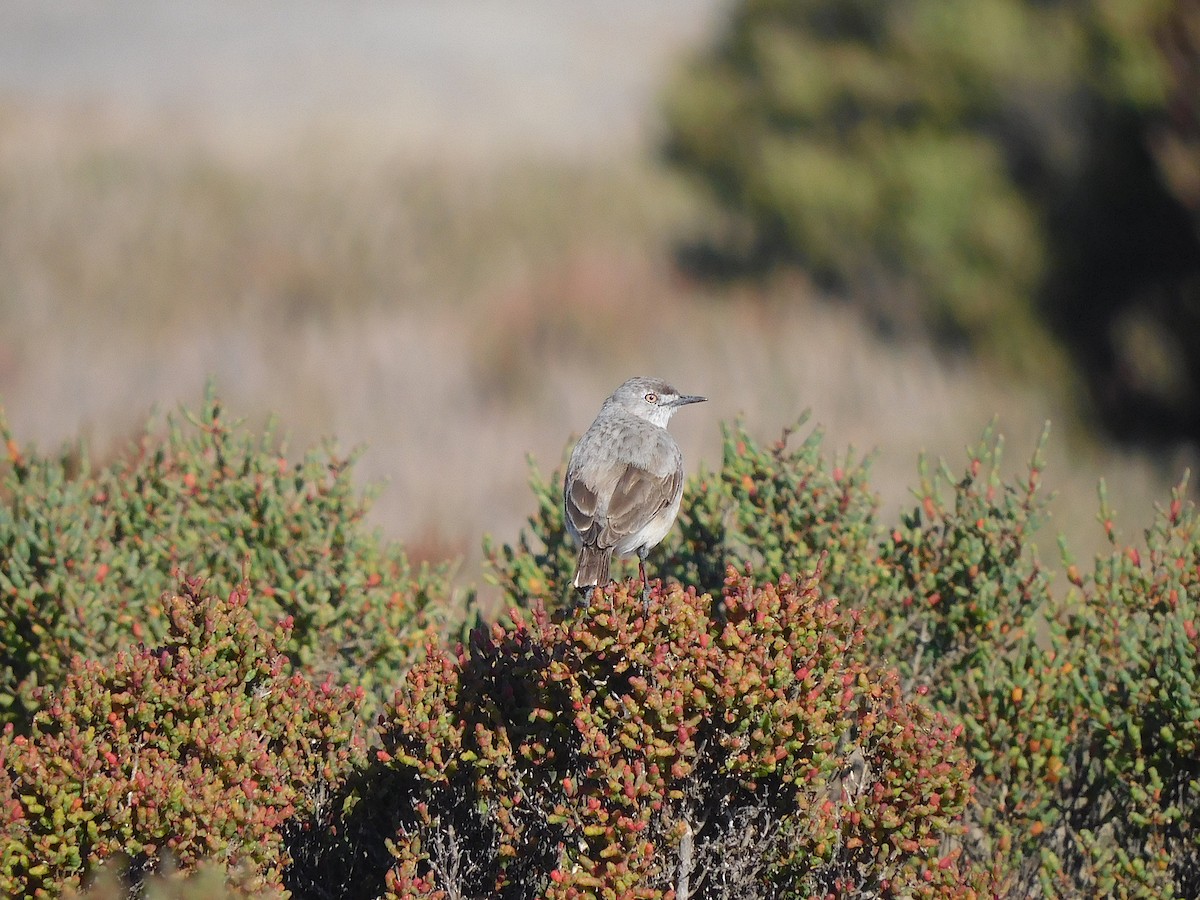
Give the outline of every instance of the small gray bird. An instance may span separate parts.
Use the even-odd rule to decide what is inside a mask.
[[[678,513],[683,487],[682,452],[665,427],[675,411],[685,405],[707,400],[702,396],[684,395],[658,378],[634,377],[624,383],[605,401],[595,420],[576,445],[570,457],[564,485],[565,524],[580,551],[573,586],[584,594],[608,583],[612,554],[625,558],[637,553],[644,597],[647,584],[644,562],[648,552],[666,536]]]

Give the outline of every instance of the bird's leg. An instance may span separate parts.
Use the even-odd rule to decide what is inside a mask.
[[[571,608],[573,616],[577,616],[581,611],[587,608],[595,601],[597,593],[601,587],[597,584],[577,589]]]
[[[642,599],[647,612],[649,607],[648,580],[645,569],[645,560],[643,556],[639,555],[639,572],[642,588]]]

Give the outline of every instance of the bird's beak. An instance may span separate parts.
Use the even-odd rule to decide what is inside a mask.
[[[702,396],[690,395],[681,395],[676,399],[672,405],[676,407],[701,402],[706,402],[707,398]]]

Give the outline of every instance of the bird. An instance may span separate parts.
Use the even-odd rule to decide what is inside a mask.
[[[612,555],[624,558],[637,554],[644,601],[648,598],[645,560],[650,550],[663,540],[677,518],[683,489],[683,454],[666,427],[673,414],[683,406],[706,401],[706,397],[684,394],[661,379],[638,376],[628,379],[605,400],[597,416],[572,450],[564,480],[564,510],[566,527],[579,551],[572,585],[589,599],[594,590],[607,584]]]

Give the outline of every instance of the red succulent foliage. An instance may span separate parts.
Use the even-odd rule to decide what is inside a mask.
[[[107,662],[77,658],[61,689],[45,695],[28,735],[15,735],[10,724],[0,745],[5,792],[0,797],[5,824],[0,851],[0,892],[7,896],[54,896],[81,883],[90,870],[112,856],[129,856],[134,875],[155,870],[164,859],[185,871],[208,859],[230,867],[231,880],[249,889],[280,886],[289,857],[284,845],[284,831],[321,817],[323,798],[339,786],[349,770],[363,759],[362,742],[354,727],[362,690],[314,683],[296,672],[283,652],[291,625],[286,619],[270,631],[255,624],[244,588],[224,599],[203,596],[199,581],[191,581],[178,596],[163,597],[170,630],[161,646],[120,652]]]
[[[586,610],[554,620],[539,603],[526,613],[513,609],[514,626],[478,629],[457,653],[433,653],[410,673],[406,686],[386,712],[381,767],[410,781],[411,810],[400,818],[388,886],[392,897],[575,897],[972,896],[984,882],[958,862],[959,819],[969,798],[969,765],[955,729],[925,708],[902,700],[895,676],[873,671],[862,662],[856,618],[819,594],[816,577],[761,586],[730,568],[720,599],[677,588],[652,590],[648,605],[623,585],[598,594]]]

